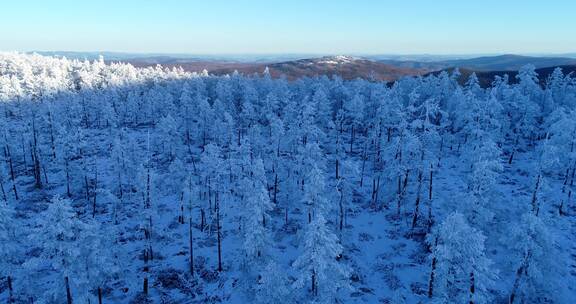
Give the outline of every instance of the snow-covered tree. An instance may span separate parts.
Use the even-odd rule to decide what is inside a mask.
[[[296,259],[293,265],[299,272],[298,280],[294,283],[294,287],[300,289],[304,288],[309,291],[313,299],[323,303],[330,303],[338,298],[338,291],[349,286],[349,271],[346,265],[340,261],[343,249],[336,236],[329,228],[326,224],[326,220],[322,214],[317,214],[311,223],[307,225],[303,240],[302,254]]]
[[[432,249],[431,257],[432,263],[429,286],[429,296],[434,298],[438,303],[491,303],[492,297],[489,289],[493,287],[498,273],[494,270],[492,261],[486,256],[485,239],[484,235],[478,230],[469,226],[464,216],[458,213],[452,213],[438,226],[436,232],[428,236],[428,242]]]
[[[269,213],[273,208],[266,186],[266,178],[264,169],[264,165],[261,159],[255,159],[252,163],[251,168],[247,168],[247,173],[242,184],[245,195],[242,200],[242,227],[243,251],[248,261],[255,261],[255,265],[250,267],[258,267],[257,264],[262,263],[262,258],[268,255],[269,247],[271,246],[270,227],[271,226]]]
[[[290,282],[285,272],[285,270],[281,269],[279,265],[272,261],[267,264],[262,272],[256,286],[256,295],[255,299],[256,303],[291,303],[293,300],[292,290],[290,286]]]
[[[56,278],[47,284],[40,286],[38,290],[28,289],[39,297],[38,299],[51,303],[61,303],[68,297],[76,298],[81,302],[87,302],[91,295],[92,290],[101,286],[91,284],[97,282],[96,278],[114,270],[105,267],[107,256],[100,251],[103,245],[98,226],[81,220],[72,207],[70,200],[56,197],[50,203],[47,210],[39,216],[37,225],[30,235],[30,241],[41,249],[40,255],[25,262],[30,278],[26,281],[37,280],[34,276],[39,275],[43,271],[55,272]]]
[[[531,213],[525,213],[520,221],[512,224],[508,233],[503,235],[502,240],[511,253],[508,257],[513,266],[511,270],[515,273],[513,284],[509,294],[509,303],[534,303],[550,301],[557,303],[562,303],[567,300],[565,280],[567,266],[562,254],[557,248],[555,235],[550,232],[547,224],[540,218]]]
[[[173,160],[176,156],[178,147],[181,146],[180,141],[179,125],[177,121],[169,114],[158,121],[157,127],[158,129],[158,141],[160,145],[160,152],[167,157],[165,158],[169,161]]]
[[[22,253],[23,246],[20,242],[21,232],[19,226],[19,222],[11,205],[7,205],[8,201],[0,201],[0,242],[3,246],[0,246],[0,277],[6,278],[9,296],[9,303],[14,300],[14,289],[21,290],[21,287],[15,287],[14,278],[20,273],[17,273],[19,263],[19,257]],[[21,282],[17,282],[18,285]]]

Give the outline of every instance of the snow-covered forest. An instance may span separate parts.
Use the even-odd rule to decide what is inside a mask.
[[[573,303],[576,298],[576,205],[572,196],[576,174],[576,78],[557,69],[547,80],[540,83],[531,65],[523,67],[516,78],[497,77],[489,88],[482,88],[473,73],[464,85],[458,84],[459,72],[401,79],[393,84],[364,80],[344,81],[337,77],[304,78],[293,81],[271,78],[269,74],[216,76],[184,72],[180,69],[136,68],[128,64],[82,61],[5,52],[0,55],[0,297],[1,303],[500,303]]]

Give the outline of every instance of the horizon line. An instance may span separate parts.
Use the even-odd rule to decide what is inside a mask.
[[[552,55],[556,56],[563,55],[576,55],[576,50],[563,52],[500,52],[456,53],[438,53],[434,52],[410,53],[403,53],[393,52],[389,53],[383,52],[297,52],[233,52],[196,53],[192,52],[168,52],[146,51],[141,51],[91,50],[87,51],[77,50],[0,50],[0,52],[31,53],[64,53],[87,54],[107,54],[138,55],[142,55],[193,56],[277,56],[281,55],[288,56],[301,56],[305,55],[324,56],[412,56],[472,56],[517,55],[524,56],[547,55]]]

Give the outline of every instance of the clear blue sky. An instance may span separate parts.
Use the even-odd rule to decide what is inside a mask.
[[[553,53],[576,52],[576,0],[390,0],[331,0],[202,0],[113,0],[8,0],[2,2],[0,8],[0,50],[7,51],[53,50],[147,52],[204,54],[279,53],[367,54],[469,54],[492,53]]]

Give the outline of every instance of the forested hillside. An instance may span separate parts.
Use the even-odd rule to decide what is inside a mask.
[[[4,303],[491,303],[573,303],[576,298],[576,205],[572,196],[576,171],[576,79],[557,68],[546,81],[540,83],[532,65],[523,67],[514,80],[497,76],[489,88],[481,88],[474,73],[463,86],[458,83],[459,72],[404,78],[391,85],[382,82],[322,77],[294,80],[274,79],[268,74],[214,76],[160,68],[136,68],[127,64],[110,64],[4,52],[0,56],[0,301]]]

